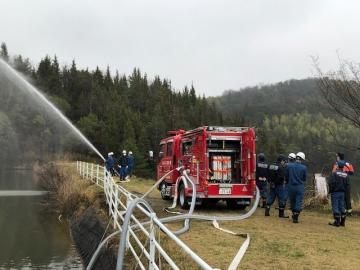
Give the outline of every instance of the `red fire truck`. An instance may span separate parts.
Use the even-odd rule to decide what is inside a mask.
[[[245,209],[250,203],[255,196],[256,192],[255,170],[256,166],[255,137],[255,132],[253,128],[245,127],[232,127],[204,126],[188,131],[181,130],[169,131],[170,137],[161,140],[160,145],[159,160],[157,168],[157,173],[158,179],[178,167],[183,166],[187,171],[190,178],[196,185],[196,203],[200,204],[205,201],[216,202],[220,200],[225,200],[229,208]],[[158,187],[161,193],[162,199],[172,199],[175,195],[176,183],[181,174],[176,170],[168,175]],[[191,201],[192,191],[192,186],[185,183],[181,177],[178,186],[178,194],[180,207],[184,208],[188,208]]]

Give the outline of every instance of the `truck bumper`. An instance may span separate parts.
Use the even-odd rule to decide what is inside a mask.
[[[207,188],[205,188],[202,190],[198,189],[196,197],[199,198],[216,198],[220,199],[233,198],[247,198],[251,199],[254,197],[251,189],[251,185],[249,184],[209,184]],[[187,196],[192,196],[192,188],[191,190],[190,188],[186,190]]]

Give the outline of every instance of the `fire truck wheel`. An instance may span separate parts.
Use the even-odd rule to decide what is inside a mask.
[[[180,184],[179,189],[179,204],[182,209],[188,209],[189,207],[188,199],[185,195],[185,188],[184,184]]]
[[[170,200],[171,198],[170,196],[166,195],[164,194],[166,194],[166,190],[167,186],[165,181],[161,183],[160,188],[161,198],[164,200]]]

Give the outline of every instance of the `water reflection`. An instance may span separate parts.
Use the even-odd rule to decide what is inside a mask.
[[[0,269],[81,269],[81,265],[80,260],[73,247],[70,239],[67,224],[63,221],[61,223],[53,213],[49,214],[44,211],[42,204],[43,197],[39,196],[31,197],[14,196],[12,197],[0,197]],[[11,170],[0,170],[0,190],[32,190],[37,189],[35,184],[33,175],[31,171]]]

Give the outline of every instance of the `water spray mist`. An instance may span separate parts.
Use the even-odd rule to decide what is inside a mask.
[[[56,106],[47,99],[43,93],[42,93],[32,85],[19,73],[7,63],[0,58],[0,67],[2,67],[6,74],[14,83],[18,85],[20,89],[24,89],[30,93],[36,96],[61,119],[80,139],[84,142],[100,157],[105,161],[105,159],[103,156],[96,148],[71,122]]]

